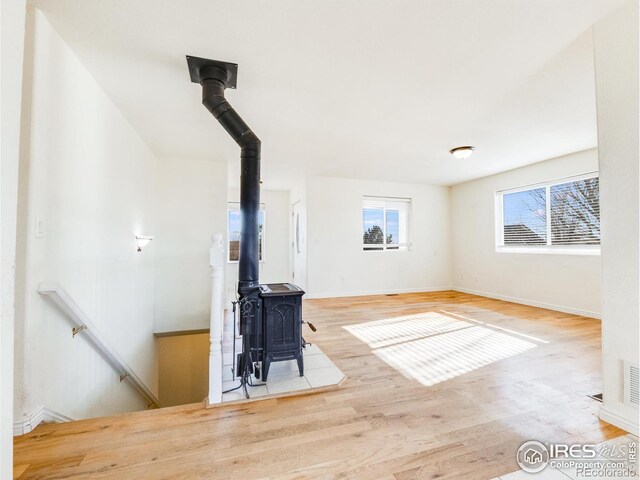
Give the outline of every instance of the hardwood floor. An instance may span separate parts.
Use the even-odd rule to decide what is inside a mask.
[[[487,479],[516,470],[515,453],[522,441],[533,439],[552,442],[599,442],[625,433],[597,419],[599,403],[586,396],[601,391],[600,321],[454,292],[440,292],[304,301],[305,317],[316,325],[318,332],[305,331],[306,340],[317,343],[348,377],[341,389],[326,393],[207,409],[198,404],[55,425],[44,425],[15,440],[15,478],[211,479],[298,478],[411,479],[432,478]]]

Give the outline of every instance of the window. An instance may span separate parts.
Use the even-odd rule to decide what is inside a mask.
[[[228,213],[227,217],[228,223],[228,262],[237,262],[239,259],[241,226],[241,215],[239,202],[230,202],[228,205]],[[264,262],[264,246],[265,224],[265,206],[261,203],[258,217],[259,227],[259,260]]]
[[[499,251],[530,251],[576,253],[599,253],[600,239],[599,180],[597,174],[590,174],[568,180],[566,179],[521,189],[497,192],[498,217],[497,246]]]
[[[408,231],[410,199],[374,197],[364,196],[363,201],[362,213],[363,223],[363,250],[368,251],[401,250],[406,250],[409,245]]]

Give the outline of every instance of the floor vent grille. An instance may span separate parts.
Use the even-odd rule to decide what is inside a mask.
[[[587,396],[597,401],[602,403],[603,399],[603,394],[601,393],[597,393],[599,394],[589,395]]]
[[[626,404],[638,406],[640,403],[640,390],[639,386],[640,370],[638,365],[627,361],[624,361],[624,400]]]

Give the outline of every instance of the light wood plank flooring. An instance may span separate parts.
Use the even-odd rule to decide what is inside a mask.
[[[518,469],[513,456],[522,442],[531,439],[554,442],[599,442],[624,434],[620,430],[597,419],[599,404],[586,395],[601,392],[600,323],[596,320],[454,292],[427,293],[304,301],[305,317],[316,325],[318,333],[304,332],[307,340],[318,344],[348,377],[341,389],[326,393],[207,409],[198,404],[55,425],[43,425],[15,440],[15,478],[156,479],[352,478],[357,479],[489,479]]]

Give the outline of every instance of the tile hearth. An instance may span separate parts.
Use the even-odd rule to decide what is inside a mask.
[[[309,393],[318,390],[325,390],[336,388],[346,377],[330,359],[315,345],[309,345],[303,350],[304,360],[304,376],[299,376],[296,360],[271,363],[268,381],[264,383],[253,376],[251,378],[253,384],[258,386],[248,387],[250,398],[246,399],[244,392],[240,389],[223,394],[223,403],[269,397]],[[239,385],[239,379],[232,379],[232,355],[224,355],[223,390],[228,390]]]

